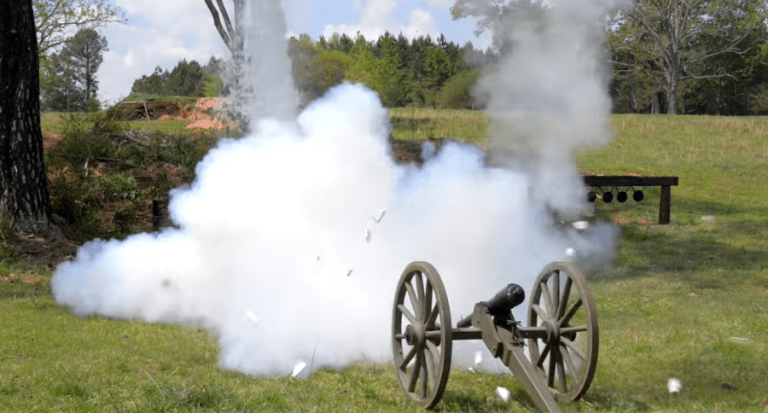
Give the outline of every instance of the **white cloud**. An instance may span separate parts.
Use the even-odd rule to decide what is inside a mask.
[[[455,1],[456,0],[429,0],[429,4],[432,6],[437,7],[450,7],[454,5]]]
[[[130,23],[126,25],[113,24],[107,27],[103,32],[109,44],[109,51],[104,54],[104,60],[98,73],[100,84],[100,98],[112,103],[129,94],[134,80],[144,75],[151,74],[156,66],[171,70],[180,59],[195,60],[202,64],[206,64],[212,55],[223,56],[227,51],[213,24],[210,14],[202,1],[193,4],[186,0],[135,0],[131,1],[117,0],[116,4],[124,10]]]
[[[397,0],[369,0],[363,4],[359,0],[354,2],[359,11],[360,21],[355,24],[326,25],[322,35],[329,37],[335,33],[345,34],[354,38],[358,32],[365,36],[367,40],[376,39],[388,31],[394,34],[402,33],[410,39],[424,35],[439,36],[433,17],[429,12],[419,8],[414,9],[411,13],[407,26],[398,22],[394,17],[397,4]]]

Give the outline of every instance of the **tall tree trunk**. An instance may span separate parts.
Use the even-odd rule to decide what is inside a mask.
[[[669,69],[669,81],[667,93],[667,114],[673,115],[677,114],[677,105],[680,80],[681,75],[677,60],[670,59],[671,63],[671,67]]]
[[[2,0],[0,4],[0,219],[9,221],[16,232],[43,235],[60,235],[60,231],[53,223],[43,157],[42,135],[40,126],[39,71],[37,43],[32,0]]]

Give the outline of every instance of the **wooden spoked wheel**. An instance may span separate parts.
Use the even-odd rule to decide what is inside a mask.
[[[528,319],[528,330],[542,330],[536,337],[528,339],[529,355],[532,363],[543,376],[551,393],[557,398],[567,402],[579,399],[587,390],[592,380],[596,367],[598,357],[599,335],[595,304],[582,272],[572,264],[564,262],[556,262],[547,266],[540,274],[533,287],[533,292],[530,297]]]
[[[452,344],[452,330],[450,310],[443,283],[436,269],[428,262],[413,262],[406,267],[398,283],[394,304],[392,330],[392,344],[394,363],[398,380],[400,384],[410,398],[427,409],[434,407],[440,400],[445,389],[450,371]]]

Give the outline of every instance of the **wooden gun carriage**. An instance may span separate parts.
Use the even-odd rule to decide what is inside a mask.
[[[428,262],[413,262],[406,267],[399,281],[395,296],[392,327],[392,346],[397,378],[409,398],[429,410],[440,401],[446,386],[451,365],[452,346],[453,340],[482,340],[493,356],[500,359],[524,386],[538,408],[544,412],[562,412],[556,402],[578,400],[588,389],[594,374],[598,357],[599,332],[594,301],[581,271],[572,263],[558,262],[550,264],[540,273],[533,286],[526,325],[516,320],[510,310],[524,301],[525,293],[521,287],[511,283],[489,300],[477,303],[471,315],[452,327],[451,313],[443,283],[436,269]]]

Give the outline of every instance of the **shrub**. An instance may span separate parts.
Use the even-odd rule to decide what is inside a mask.
[[[471,89],[478,79],[478,72],[475,70],[470,70],[461,72],[449,79],[440,90],[435,98],[437,106],[444,108],[457,109],[472,109],[472,102]]]

